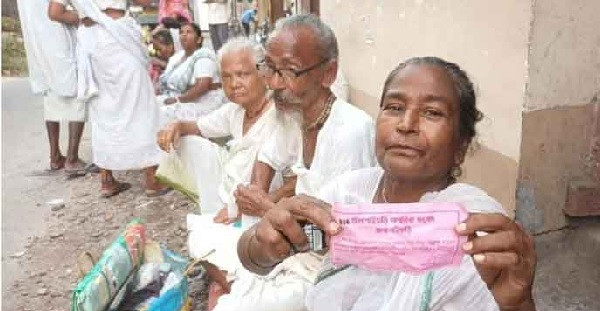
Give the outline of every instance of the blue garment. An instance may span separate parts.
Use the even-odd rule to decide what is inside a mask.
[[[255,17],[257,13],[257,11],[253,9],[248,9],[242,14],[241,18],[241,22],[244,23],[249,24],[250,22],[255,20]]]

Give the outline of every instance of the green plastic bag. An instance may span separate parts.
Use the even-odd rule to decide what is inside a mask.
[[[145,243],[145,230],[138,218],[130,223],[124,233],[118,236],[108,249],[104,251],[102,257],[77,285],[73,292],[71,304],[71,311],[104,311],[114,299],[119,291],[131,277],[141,263],[143,258],[143,247]]]
[[[184,163],[185,159],[182,159],[180,155],[176,152],[170,152],[164,156],[161,160],[155,176],[158,181],[178,191],[196,203],[198,203],[199,199],[198,193],[196,187],[196,182],[194,178],[192,178],[185,167]]]

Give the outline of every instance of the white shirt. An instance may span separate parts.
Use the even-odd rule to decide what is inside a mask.
[[[208,23],[211,24],[219,24],[228,23],[229,19],[229,4],[227,3],[210,3],[209,5],[208,16]]]
[[[308,293],[306,303],[309,310],[339,311],[343,310],[366,311],[418,310],[423,294],[425,274],[418,276],[405,274],[401,272],[372,272],[352,266],[317,283]],[[433,272],[431,299],[428,310],[439,311],[499,310],[492,295],[478,273],[470,256],[464,256],[461,265],[457,268],[441,268]],[[363,203],[372,202],[383,173],[381,168],[375,167],[355,171],[342,175],[323,188],[319,195],[322,200],[331,203]],[[480,189],[466,184],[454,184],[439,192],[425,194],[419,202],[454,202],[462,204],[470,213],[505,213],[500,204]],[[328,270],[333,267],[326,259],[324,270]]]
[[[285,172],[288,168],[298,177],[296,185],[296,194],[316,195],[320,187],[337,176],[349,171],[377,165],[374,150],[374,123],[371,117],[361,110],[338,98],[333,105],[329,116],[318,134],[312,163],[310,168],[306,168],[304,164],[302,146],[302,132],[297,122],[281,122],[275,134],[265,143],[258,156],[258,160],[270,166],[277,171]]]

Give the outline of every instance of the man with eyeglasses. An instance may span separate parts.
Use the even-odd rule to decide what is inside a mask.
[[[375,165],[375,157],[373,153],[374,125],[372,118],[363,111],[336,97],[330,88],[336,77],[338,66],[338,52],[337,41],[332,30],[314,15],[296,15],[279,21],[267,42],[265,59],[257,65],[259,72],[266,80],[279,113],[279,126],[262,147],[253,171],[252,184],[248,186],[239,186],[234,195],[241,213],[261,217],[282,198],[298,194],[316,195],[322,185],[345,172]],[[288,258],[265,277],[259,277],[247,271],[241,273],[231,288],[230,294],[222,296],[214,310],[305,310],[304,297],[307,289],[313,284],[323,257],[314,252],[306,252]],[[267,194],[274,172],[281,172],[288,178],[283,187]]]

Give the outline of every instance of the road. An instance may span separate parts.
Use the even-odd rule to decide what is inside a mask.
[[[50,200],[63,197],[69,193],[69,187],[62,187],[56,181],[56,176],[51,177],[29,176],[36,171],[41,171],[49,167],[49,150],[43,117],[42,97],[32,95],[27,78],[2,78],[2,221],[2,291],[4,295],[8,286],[16,279],[21,278],[23,268],[18,265],[15,256],[24,251],[24,247],[28,237],[44,235],[47,223],[43,220],[50,212],[45,203]],[[81,153],[83,159],[89,159],[91,155],[89,136],[89,129],[82,140]],[[61,143],[66,143],[67,131],[61,131]],[[66,151],[66,144],[61,148]]]
[[[69,181],[63,173],[46,176],[32,176],[32,172],[41,171],[49,166],[49,156],[47,138],[43,118],[42,98],[31,95],[27,79],[4,78],[2,82],[2,187],[2,310],[21,311],[66,311],[70,306],[71,291],[80,278],[77,261],[78,256],[87,250],[97,259],[132,219],[139,218],[145,223],[147,236],[161,242],[170,249],[186,255],[186,241],[185,218],[188,213],[196,211],[196,206],[175,191],[159,198],[147,198],[144,194],[141,171],[127,171],[115,172],[117,179],[133,184],[131,189],[117,196],[107,199],[99,198],[98,191],[100,187],[97,175],[89,175]],[[190,284],[191,294],[195,299],[194,310],[205,310],[206,293],[205,280],[198,278]],[[85,130],[79,153],[82,159],[89,160],[91,156],[89,128]],[[64,199],[65,208],[52,212],[46,202],[54,199]],[[61,133],[61,141],[66,143],[67,131]]]

